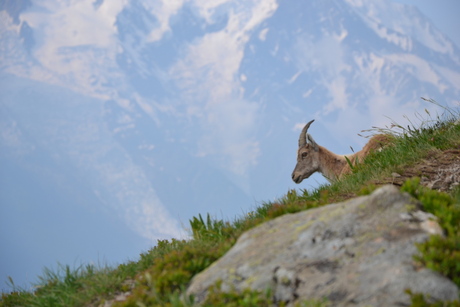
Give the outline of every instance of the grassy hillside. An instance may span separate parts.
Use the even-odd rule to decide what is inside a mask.
[[[386,183],[399,184],[403,179],[416,176],[423,177],[427,158],[438,155],[431,166],[436,169],[436,161],[444,161],[442,157],[449,154],[460,158],[460,123],[458,114],[446,108],[444,116],[433,118],[428,112],[420,127],[395,125],[391,128],[375,129],[369,133],[385,133],[392,136],[392,145],[380,152],[372,154],[365,162],[353,168],[353,173],[338,183],[323,186],[312,192],[304,190],[290,190],[281,200],[265,203],[254,211],[233,221],[224,221],[201,216],[195,217],[189,223],[194,236],[189,241],[175,240],[158,241],[157,246],[140,255],[139,260],[126,263],[114,268],[89,265],[73,268],[62,266],[56,271],[45,270],[33,293],[18,289],[14,292],[2,294],[0,306],[183,306],[191,306],[191,298],[184,298],[182,294],[193,276],[203,270],[229,250],[243,232],[261,223],[287,213],[297,212],[344,200],[354,196],[370,193],[376,186]],[[446,234],[445,238],[432,236],[429,241],[418,246],[421,253],[415,258],[420,264],[437,271],[451,279],[460,287],[460,187],[454,183],[448,193],[435,192],[423,186],[418,178],[413,178],[400,185],[401,189],[410,193],[422,202],[425,210],[437,215]],[[221,293],[217,284],[204,306],[270,306],[270,293],[257,293],[249,290],[242,293]],[[421,294],[412,294],[414,306],[429,306]],[[327,302],[310,302],[299,306],[327,306]],[[438,167],[446,168],[445,163]]]

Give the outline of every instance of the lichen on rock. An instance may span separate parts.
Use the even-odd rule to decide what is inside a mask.
[[[229,289],[240,291],[248,288],[262,292],[271,288],[274,302],[284,302],[289,306],[298,301],[316,299],[326,299],[334,305],[379,306],[410,305],[410,298],[405,289],[427,294],[434,300],[451,300],[458,299],[459,289],[452,281],[431,270],[417,266],[412,257],[418,251],[414,243],[426,241],[430,235],[441,229],[433,216],[420,211],[421,205],[407,193],[402,193],[395,187],[390,185],[379,188],[370,195],[358,197],[347,201],[293,214],[288,214],[265,223],[248,231],[240,237],[235,245],[220,259],[206,270],[194,277],[186,293],[193,294],[197,303],[204,301],[210,287],[218,281],[222,281],[222,291]]]

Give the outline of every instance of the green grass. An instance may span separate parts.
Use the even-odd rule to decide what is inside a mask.
[[[97,306],[113,298],[116,294],[131,291],[132,295],[124,302],[115,304],[115,306],[192,306],[192,298],[183,296],[184,291],[193,276],[203,270],[229,250],[243,232],[259,224],[287,213],[293,213],[341,201],[357,195],[370,193],[376,187],[368,183],[377,181],[416,163],[431,153],[452,148],[460,149],[460,125],[457,121],[459,116],[450,109],[446,109],[445,116],[432,119],[430,113],[420,127],[409,126],[405,127],[395,124],[391,128],[379,129],[375,128],[371,133],[385,133],[393,137],[392,144],[382,151],[368,156],[364,162],[353,167],[353,173],[340,181],[329,185],[324,185],[313,191],[308,191],[304,189],[288,191],[285,196],[275,202],[267,202],[248,214],[231,221],[214,219],[208,215],[204,218],[200,215],[190,221],[192,239],[187,241],[181,240],[161,240],[149,251],[140,255],[139,260],[125,263],[113,268],[105,266],[82,266],[75,268],[60,265],[56,271],[45,269],[33,292],[14,287],[14,282],[9,280],[15,290],[10,293],[2,293],[1,306]],[[421,187],[416,178],[405,183],[403,189],[421,201],[425,210],[437,215],[446,234],[445,238],[433,236],[426,242],[419,245],[420,254],[415,257],[421,264],[450,278],[460,287],[460,188],[449,194],[439,193]],[[240,293],[222,293],[217,284],[212,290],[204,306],[270,306],[270,293],[258,293],[248,289]],[[430,306],[421,294],[412,294],[413,306]],[[298,304],[300,306],[327,306],[327,302],[306,301]]]

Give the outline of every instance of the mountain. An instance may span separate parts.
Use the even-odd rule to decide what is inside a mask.
[[[315,117],[311,131],[317,142],[338,153],[347,153],[348,147],[359,148],[366,141],[356,135],[363,129],[390,124],[390,119],[401,122],[404,117],[425,111],[436,114],[436,106],[424,104],[420,97],[432,98],[451,106],[457,101],[460,90],[460,51],[415,8],[382,0],[314,1],[280,2],[272,1],[177,1],[173,2],[129,1],[1,1],[0,103],[1,231],[2,244],[0,278],[35,273],[41,266],[62,262],[103,258],[110,262],[134,256],[163,238],[187,237],[188,220],[193,216],[209,213],[218,218],[232,219],[248,212],[260,201],[271,200],[296,187],[289,177],[294,163],[299,126]],[[316,175],[302,188],[308,188],[326,182]],[[41,255],[36,262],[28,261],[34,252]],[[52,250],[63,251],[54,258]]]

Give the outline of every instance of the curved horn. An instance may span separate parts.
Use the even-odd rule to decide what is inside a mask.
[[[299,148],[300,148],[306,145],[307,141],[306,136],[307,130],[308,132],[309,126],[315,121],[313,120],[312,120],[306,124],[302,130],[300,134],[299,141]]]

